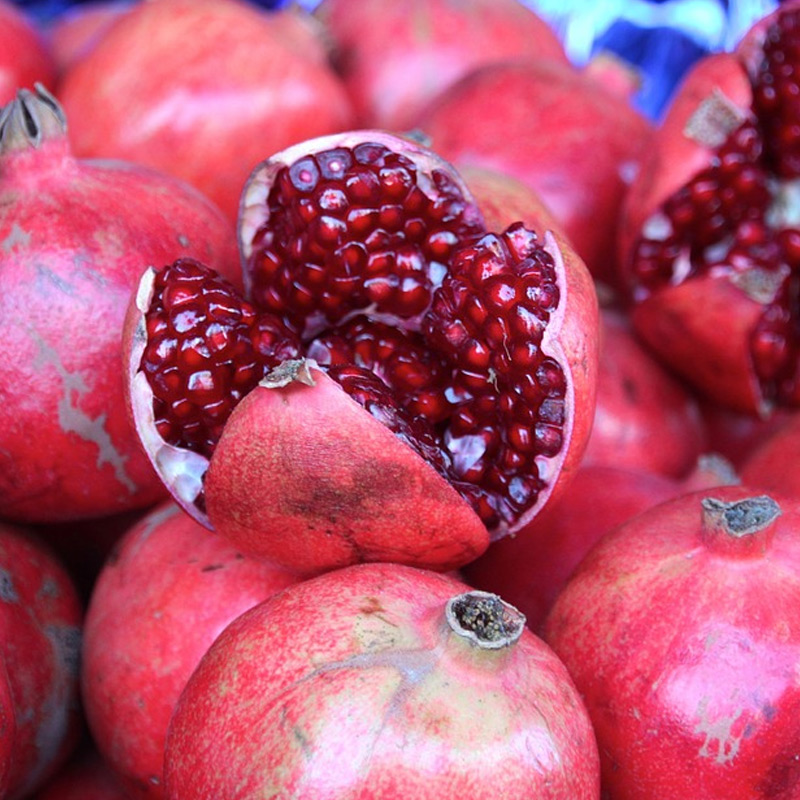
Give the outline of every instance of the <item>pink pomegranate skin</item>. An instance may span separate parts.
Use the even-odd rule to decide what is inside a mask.
[[[123,322],[131,294],[147,264],[164,264],[182,253],[204,259],[232,278],[239,274],[235,237],[230,222],[195,189],[169,176],[122,162],[97,162],[76,158],[70,150],[60,109],[50,100],[30,93],[16,100],[17,108],[5,121],[0,137],[0,335],[6,347],[0,391],[0,515],[8,519],[29,522],[53,522],[97,517],[152,504],[166,493],[140,447],[126,413],[121,367]],[[21,132],[22,106],[35,110],[37,133]]]
[[[343,78],[355,108],[359,125],[399,131],[411,128],[423,107],[445,89],[473,70],[486,64],[513,59],[545,59],[568,65],[564,49],[556,34],[542,18],[517,0],[413,0],[401,3],[384,0],[362,3],[352,0],[325,0],[314,11],[332,38],[334,62]]]
[[[39,792],[32,796],[31,800],[130,800],[130,796],[124,789],[118,778],[93,748],[87,748],[74,758],[51,780]]]
[[[82,694],[88,724],[99,751],[122,781],[130,798],[164,799],[163,750],[169,721],[180,693],[204,652],[226,625],[238,615],[297,580],[288,573],[241,555],[227,542],[195,522],[173,502],[159,505],[123,536],[99,576],[88,607],[84,635]]]
[[[70,137],[78,155],[122,158],[154,167],[194,184],[222,209],[232,222],[236,219],[242,185],[256,162],[296,141],[351,127],[351,106],[340,80],[318,57],[294,49],[282,26],[273,24],[269,15],[254,5],[236,0],[162,0],[138,4],[79,62],[64,74],[58,92],[70,120]]]
[[[796,412],[789,416],[756,446],[752,450],[741,466],[742,479],[745,483],[769,492],[774,492],[800,502],[800,475],[795,465],[800,444],[800,413]]]
[[[476,165],[507,172],[535,189],[561,225],[577,252],[594,276],[613,284],[615,270],[616,227],[620,206],[651,134],[651,125],[623,99],[568,66],[541,61],[490,65],[472,72],[436,98],[414,123],[430,137],[432,148],[457,166]]]
[[[645,512],[611,533],[588,555],[557,600],[544,628],[545,638],[565,662],[589,708],[601,755],[604,791],[617,800],[693,797],[733,800],[796,797],[800,783],[797,744],[800,739],[800,683],[796,667],[800,654],[800,571],[800,508],[795,501],[764,496],[752,487],[739,486],[689,493]]]
[[[77,743],[81,728],[81,717],[78,705],[78,666],[81,643],[82,608],[70,577],[51,552],[28,532],[0,522],[0,624],[4,633],[0,646],[0,672],[8,677],[0,683],[0,785],[5,784],[7,797],[15,800],[28,796],[45,782],[65,762]],[[8,716],[8,705],[2,701],[10,697],[13,716]],[[4,758],[10,738],[10,759]]]
[[[166,754],[168,795],[171,800],[299,796],[325,800],[412,797],[418,800],[457,798],[599,798],[596,751],[588,718],[565,670],[544,644],[525,629],[514,610],[506,607],[501,636],[489,646],[476,632],[469,639],[446,617],[448,601],[470,589],[452,578],[395,564],[372,564],[349,567],[295,585],[236,619],[208,650],[183,693],[170,726]]]
[[[606,309],[601,314],[601,334],[596,407],[593,425],[582,464],[602,464],[614,467],[653,472],[674,478],[683,478],[693,468],[705,444],[705,429],[697,400],[636,338],[627,317],[623,312]]]
[[[56,71],[53,57],[42,34],[31,19],[11,0],[0,0],[0,107],[10,102],[19,87],[32,87],[35,82],[41,82],[50,89],[54,88]]]

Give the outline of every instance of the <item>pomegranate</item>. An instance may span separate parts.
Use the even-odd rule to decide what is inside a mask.
[[[713,55],[701,61],[687,78],[668,111],[625,204],[621,265],[635,305],[633,319],[637,332],[662,359],[714,403],[744,413],[766,415],[776,406],[796,407],[800,402],[798,344],[800,337],[800,230],[797,224],[796,186],[800,171],[796,159],[797,113],[793,98],[798,90],[800,3],[785,3],[738,52]]]
[[[544,59],[567,65],[568,61],[563,47],[555,32],[532,10],[516,0],[410,0],[404,3],[382,0],[365,3],[354,0],[323,0],[315,12],[332,38],[334,63],[341,75],[352,99],[358,125],[400,131],[411,128],[423,107],[460,78],[480,66],[509,59]]]
[[[482,166],[511,174],[537,191],[595,277],[613,285],[616,272],[616,226],[623,198],[651,136],[651,124],[622,97],[606,89],[590,76],[555,61],[492,64],[473,71],[437,97],[418,117],[415,124],[429,136],[433,148],[460,168],[465,165]]]
[[[38,82],[52,89],[55,82],[55,65],[53,57],[43,36],[34,22],[12,0],[0,0],[0,107],[10,103],[14,97],[18,87],[31,86]]]
[[[5,790],[3,796],[15,800],[28,796],[47,781],[69,756],[77,743],[80,730],[80,716],[78,708],[78,666],[80,650],[82,609],[75,589],[66,571],[50,551],[26,531],[0,523],[0,622],[4,633],[0,644],[0,784]]]
[[[164,496],[163,487],[140,448],[126,414],[120,361],[123,322],[133,289],[146,265],[185,255],[203,259],[234,279],[240,273],[234,231],[218,210],[192,188],[175,179],[121,162],[92,162],[73,157],[66,138],[64,113],[58,104],[41,86],[35,93],[22,89],[0,115],[0,336],[4,342],[3,379],[0,385],[0,516],[18,521],[45,522],[91,518],[147,506]]]
[[[754,448],[741,466],[742,479],[746,484],[789,497],[800,502],[800,476],[795,466],[800,440],[800,413],[796,412],[778,426]]]
[[[143,443],[179,502],[242,549],[306,574],[359,561],[399,561],[447,571],[474,559],[494,537],[522,530],[572,473],[586,443],[594,401],[596,298],[584,265],[547,232],[542,239],[518,222],[502,233],[488,234],[466,187],[449,165],[423,146],[380,132],[363,131],[304,142],[272,157],[255,170],[243,193],[240,237],[249,301],[243,300],[200,265],[183,261],[144,278],[129,319],[131,406]]]
[[[604,309],[601,315],[601,334],[596,407],[593,426],[582,464],[599,464],[657,473],[681,479],[690,472],[704,447],[705,431],[698,403],[691,393],[645,349],[634,336],[627,315],[612,309]]]
[[[771,498],[743,485],[691,493],[648,510],[609,534],[589,553],[558,598],[545,624],[545,638],[562,658],[586,702],[598,738],[604,791],[616,800],[694,797],[746,800],[797,796],[800,779],[797,744],[800,733],[800,680],[796,669],[800,655],[800,633],[797,622],[800,605],[800,505],[795,501]]]
[[[222,538],[206,530],[171,502],[158,506],[123,536],[96,581],[87,612],[84,633],[82,692],[87,720],[98,749],[123,782],[130,797],[164,799],[163,772],[163,748],[169,721],[180,693],[204,652],[227,624],[244,611],[296,581],[290,574],[241,555]]]
[[[110,768],[93,749],[86,748],[39,791],[30,800],[130,800],[130,796],[124,790],[121,784]]]
[[[352,125],[352,110],[342,83],[319,54],[324,44],[310,49],[310,37],[286,36],[287,25],[270,16],[294,13],[290,11],[268,12],[240,0],[161,0],[136,4],[85,56],[62,76],[58,93],[70,120],[70,134],[76,153],[85,156],[123,158],[154,167],[185,180],[199,188],[235,221],[242,185],[252,169],[264,156],[305,138],[344,129]]]
[[[579,800],[599,797],[597,754],[589,721],[566,671],[545,645],[524,627],[524,617],[497,596],[473,590],[450,577],[397,564],[354,565],[297,584],[240,616],[220,635],[203,658],[183,691],[170,726],[165,757],[168,796],[173,800],[235,797],[246,800],[270,796],[312,797],[316,800],[398,798],[541,798]]]

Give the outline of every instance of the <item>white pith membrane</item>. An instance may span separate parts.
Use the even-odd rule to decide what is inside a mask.
[[[147,342],[146,315],[154,295],[155,270],[151,268],[143,277],[135,297],[135,304],[139,317],[136,324],[130,361],[131,408],[140,439],[156,470],[179,504],[195,519],[208,528],[214,528],[199,501],[203,492],[203,480],[210,463],[210,458],[187,449],[170,445],[161,438],[155,425],[154,396],[144,371],[139,368]],[[550,357],[558,363],[565,377],[564,418],[560,428],[563,444],[555,456],[535,456],[536,467],[543,486],[532,504],[513,525],[503,521],[490,531],[492,538],[513,534],[527,524],[548,500],[567,452],[574,422],[574,386],[566,368],[568,362],[559,340],[568,298],[564,261],[555,238],[548,230],[537,241],[553,258],[555,279],[559,300],[543,330],[540,349],[542,357]],[[267,199],[276,176],[283,167],[293,164],[299,158],[331,148],[352,147],[365,142],[374,142],[391,147],[388,135],[369,131],[340,136],[322,137],[316,140],[314,151],[305,143],[289,148],[256,168],[245,186],[240,207],[239,243],[242,263],[246,265],[253,252],[252,237],[269,219]],[[287,362],[269,371],[258,385],[265,388],[279,389],[295,382],[313,386],[315,370],[325,371],[315,358],[315,345],[306,343],[308,357]],[[402,152],[418,165],[418,186],[431,196],[437,192],[425,170],[441,169],[449,175],[469,205],[475,205],[471,193],[450,165],[407,140],[395,140],[402,145]],[[483,453],[484,443],[474,435],[443,441],[453,461],[465,465],[475,461]],[[355,309],[345,319],[367,314],[372,321],[382,321],[394,327],[407,330],[418,330],[429,307],[411,320],[391,315],[369,315],[369,309]],[[244,269],[245,297],[249,294],[252,279]],[[446,273],[435,276],[436,288],[440,286]]]

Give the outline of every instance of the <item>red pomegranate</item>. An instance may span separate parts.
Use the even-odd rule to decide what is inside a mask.
[[[37,81],[52,90],[55,82],[55,63],[44,37],[33,21],[12,0],[0,0],[0,107],[12,102],[19,87],[32,87]]]
[[[800,502],[800,476],[796,467],[796,461],[800,446],[800,412],[795,412],[780,424],[754,448],[741,466],[742,479],[748,485],[789,497]]]
[[[408,0],[404,3],[382,0],[365,3],[354,0],[323,0],[315,12],[332,39],[334,63],[342,76],[355,108],[357,123],[361,126],[400,131],[412,128],[423,107],[456,81],[480,66],[510,59],[544,59],[567,65],[567,58],[558,36],[540,16],[517,0]]]
[[[380,132],[362,131],[305,142],[273,157],[255,170],[243,194],[240,236],[249,302],[241,299],[198,264],[182,262],[145,277],[130,316],[130,398],[142,441],[178,500],[194,515],[249,552],[306,574],[359,561],[397,561],[446,570],[468,563],[487,547],[490,536],[520,531],[570,476],[586,443],[594,401],[597,310],[593,285],[581,262],[548,233],[542,239],[518,222],[502,233],[488,234],[466,187],[449,165],[423,146]],[[187,336],[193,342],[191,359],[174,356]],[[185,336],[179,325],[187,313],[193,322]]]
[[[601,334],[596,407],[593,426],[582,464],[604,464],[609,466],[657,473],[676,478],[685,477],[694,466],[705,444],[705,431],[698,403],[691,393],[644,348],[635,337],[626,313],[606,308],[601,314]]]
[[[319,55],[322,42],[307,57],[308,37],[298,49],[296,37],[286,35],[286,26],[255,5],[237,0],[160,0],[136,4],[81,61],[68,70],[60,82],[59,96],[70,119],[70,137],[78,155],[123,158],[160,169],[196,185],[234,221],[243,184],[253,167],[266,156],[297,141],[351,127],[353,114],[342,83]]]
[[[525,629],[523,616],[495,595],[477,592],[450,577],[395,564],[370,564],[350,567],[299,583],[239,617],[218,638],[201,661],[182,694],[170,726],[165,757],[168,796],[173,800],[203,800],[221,797],[303,796],[320,800],[412,797],[419,800],[506,798],[597,799],[599,795],[597,756],[593,735],[580,700],[564,668],[540,640]]]
[[[30,800],[130,800],[130,795],[124,791],[122,785],[109,767],[93,749],[87,748],[68,763],[68,764],[36,794]]]
[[[179,695],[201,657],[224,627],[241,613],[296,581],[290,574],[241,555],[222,538],[206,530],[170,502],[157,507],[125,534],[98,577],[87,611],[84,633],[82,692],[87,721],[99,751],[122,780],[130,797],[157,800],[165,797],[163,782],[163,753],[168,724]]]
[[[684,797],[732,800],[797,796],[800,779],[797,744],[800,733],[800,678],[796,669],[800,655],[800,535],[800,506],[794,501],[771,498],[743,485],[687,494],[644,512],[606,537],[588,555],[557,600],[545,625],[545,638],[565,662],[588,707],[599,743],[604,791],[616,800],[649,800]]]
[[[636,306],[632,316],[637,332],[660,357],[713,402],[743,413],[767,415],[774,406],[796,407],[800,401],[797,376],[800,308],[800,231],[797,224],[796,180],[800,172],[797,141],[798,121],[795,98],[800,84],[800,3],[786,2],[735,52],[704,58],[688,76],[671,105],[627,199],[624,214],[621,266]]]
[[[26,531],[0,523],[0,624],[4,633],[0,645],[0,786],[5,790],[2,796],[15,800],[27,797],[43,785],[66,760],[77,744],[81,722],[78,704],[78,677],[82,613],[77,593],[66,571],[49,550]]]
[[[430,139],[433,148],[460,168],[464,165],[482,166],[511,174],[537,191],[595,277],[613,284],[616,267],[616,229],[621,203],[652,132],[650,124],[629,102],[573,68],[554,62],[506,62],[474,70],[436,98],[414,122]]]
[[[240,272],[234,232],[221,213],[194,189],[175,179],[121,162],[91,162],[72,156],[65,132],[65,118],[58,103],[41,88],[35,94],[24,89],[3,110],[0,127],[0,336],[4,342],[3,379],[0,383],[0,516],[11,520],[46,522],[92,518],[148,505],[163,496],[163,488],[141,450],[126,413],[120,364],[123,321],[133,289],[148,264],[161,264],[182,255],[203,259],[234,279]]]

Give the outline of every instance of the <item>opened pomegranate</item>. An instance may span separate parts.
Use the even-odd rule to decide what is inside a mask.
[[[295,13],[291,10],[269,11],[243,0],[160,0],[136,3],[85,56],[66,70],[59,83],[59,96],[71,121],[70,137],[76,152],[81,156],[122,158],[153,167],[192,183],[218,205],[233,223],[236,218],[241,187],[251,170],[264,156],[305,138],[342,130],[352,125],[352,108],[342,83],[325,59],[323,41],[314,43],[311,36],[299,37],[279,18]]]
[[[442,91],[468,73],[482,65],[512,59],[545,59],[568,65],[564,49],[556,34],[542,18],[518,0],[409,0],[401,4],[390,0],[372,0],[368,4],[357,0],[323,0],[314,13],[324,25],[333,45],[333,62],[342,77],[354,105],[359,125],[400,131],[412,128],[421,110]]]
[[[171,489],[186,508],[245,549],[307,573],[364,560],[396,560],[447,570],[472,560],[488,546],[489,537],[522,530],[577,462],[584,447],[594,399],[596,298],[585,268],[569,249],[514,223],[504,233],[488,234],[467,189],[449,165],[423,146],[376,131],[311,140],[274,156],[255,170],[243,194],[240,236],[250,302],[240,298],[202,266],[185,260],[144,278],[131,319],[130,400],[143,442]]]
[[[297,580],[291,574],[239,554],[226,540],[207,531],[170,501],[157,507],[124,535],[97,579],[87,612],[84,633],[82,696],[89,728],[101,753],[122,781],[130,798],[164,799],[163,752],[169,720],[182,690],[201,657],[224,627],[241,613]]]
[[[795,407],[800,403],[799,351],[800,339],[800,242],[797,193],[800,162],[794,155],[798,147],[798,111],[794,99],[800,86],[800,3],[785,3],[753,33],[736,53],[711,56],[699,63],[675,98],[626,203],[622,264],[636,306],[633,317],[637,331],[657,354],[714,402],[742,412],[766,414],[776,405]]]
[[[242,800],[274,796],[362,800],[404,797],[435,800],[539,797],[568,800],[597,800],[599,791],[596,745],[583,707],[565,669],[542,642],[525,629],[523,616],[495,595],[475,591],[450,577],[392,563],[351,566],[295,585],[240,616],[218,638],[201,661],[183,693],[170,726],[165,757],[168,795],[172,800],[201,800],[234,796]]]
[[[31,19],[12,0],[0,0],[0,107],[12,101],[19,87],[32,87],[37,81],[53,90],[55,81],[55,64],[44,37]]]
[[[234,279],[240,272],[234,232],[219,210],[194,189],[176,179],[121,162],[91,162],[74,157],[67,142],[65,117],[59,104],[41,88],[35,92],[21,90],[0,116],[0,336],[4,345],[0,402],[0,516],[21,521],[50,522],[97,517],[145,506],[164,496],[163,487],[141,450],[125,409],[121,360],[123,321],[134,288],[145,265],[185,255],[203,259]]]
[[[797,749],[800,738],[800,678],[796,669],[800,655],[800,505],[795,501],[764,496],[748,487],[724,487],[688,494],[647,511],[611,533],[584,560],[556,602],[545,626],[545,637],[566,664],[588,706],[600,749],[604,790],[616,800],[660,800],[664,798],[701,797],[710,800],[748,800],[797,797],[800,779]]]

